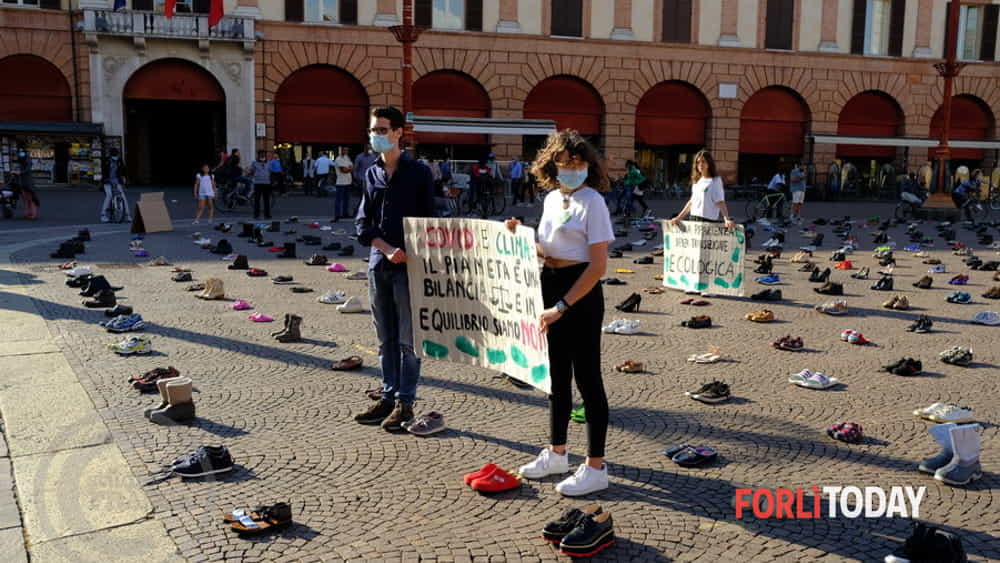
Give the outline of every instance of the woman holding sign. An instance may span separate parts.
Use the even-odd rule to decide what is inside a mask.
[[[676,227],[685,217],[692,221],[697,221],[717,223],[721,222],[720,216],[724,219],[726,228],[732,229],[735,225],[730,216],[726,205],[724,189],[722,179],[718,175],[716,165],[712,156],[707,150],[701,150],[695,156],[691,179],[692,185],[692,194],[684,209],[668,222]]]
[[[606,204],[601,194],[610,187],[602,159],[593,146],[575,131],[567,130],[551,135],[536,159],[532,171],[539,184],[552,191],[545,198],[538,233],[537,252],[544,261],[541,282],[545,310],[540,317],[541,330],[547,334],[551,378],[550,443],[532,462],[521,467],[519,471],[526,478],[537,479],[570,471],[566,446],[572,403],[572,382],[574,378],[586,408],[588,443],[588,458],[574,473],[556,486],[556,491],[568,496],[584,495],[608,488],[608,477],[604,457],[609,416],[607,399],[601,375],[601,326],[604,310],[604,301],[600,280],[606,273],[608,243],[614,240],[613,227]],[[520,222],[512,218],[506,225],[513,231]]]

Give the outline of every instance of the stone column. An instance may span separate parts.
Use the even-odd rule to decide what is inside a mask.
[[[721,17],[721,26],[719,42],[719,46],[730,47],[740,47],[741,43],[738,34],[739,8],[739,4],[738,0],[722,0]]]
[[[377,0],[377,11],[374,22],[375,26],[387,27],[400,24],[400,18],[396,11],[396,0]]]
[[[934,55],[930,45],[932,23],[934,4],[934,0],[919,0],[915,38],[915,47],[912,56],[922,58],[930,58]]]
[[[499,11],[499,18],[496,31],[500,33],[520,33],[521,29],[518,18],[518,0],[500,0]]]
[[[611,39],[624,40],[634,40],[634,34],[631,27],[632,11],[632,0],[615,0],[614,13],[614,26],[611,35]]]
[[[818,50],[821,52],[833,52],[835,53],[840,51],[837,41],[838,25],[838,0],[823,0],[822,9],[821,32],[821,38]]]

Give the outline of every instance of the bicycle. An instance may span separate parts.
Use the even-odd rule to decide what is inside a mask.
[[[990,209],[995,210],[1000,210],[1000,185],[990,184],[986,201]]]
[[[965,200],[960,208],[961,213],[961,217],[970,217],[973,223],[979,223],[985,221],[990,212],[990,207],[981,200],[978,193],[974,192],[968,192]]]
[[[215,198],[215,206],[220,211],[231,211],[240,206],[252,206],[253,196],[254,191],[252,186],[248,189],[245,188],[241,189],[241,184],[234,182],[230,182],[225,185],[220,187]]]
[[[478,215],[483,218],[502,215],[506,207],[506,196],[504,183],[499,181],[492,181],[467,189],[462,195],[458,205],[461,215]]]
[[[788,217],[790,212],[790,202],[783,192],[767,192],[759,199],[751,198],[746,205],[746,213],[748,217],[757,218],[768,216],[770,211],[774,208],[777,212],[779,217]]]
[[[127,204],[123,192],[123,187],[120,185],[112,185],[112,196],[107,211],[108,222],[113,223],[124,223],[128,215],[127,210]]]

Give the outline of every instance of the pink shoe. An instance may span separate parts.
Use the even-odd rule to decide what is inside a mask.
[[[349,270],[342,264],[335,263],[327,267],[327,271],[332,272],[345,272]]]
[[[244,300],[241,299],[234,302],[231,306],[232,309],[240,311],[245,310],[251,309],[254,307]]]
[[[255,313],[248,316],[249,320],[256,322],[271,322],[275,319],[261,313]]]

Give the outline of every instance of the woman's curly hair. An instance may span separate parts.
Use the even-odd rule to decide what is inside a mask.
[[[605,169],[604,160],[595,147],[575,130],[567,129],[550,134],[545,145],[536,156],[531,171],[540,185],[546,189],[559,189],[558,172],[555,162],[557,156],[564,151],[568,151],[571,157],[575,156],[589,165],[589,172],[584,184],[603,193],[610,189],[610,182]]]

